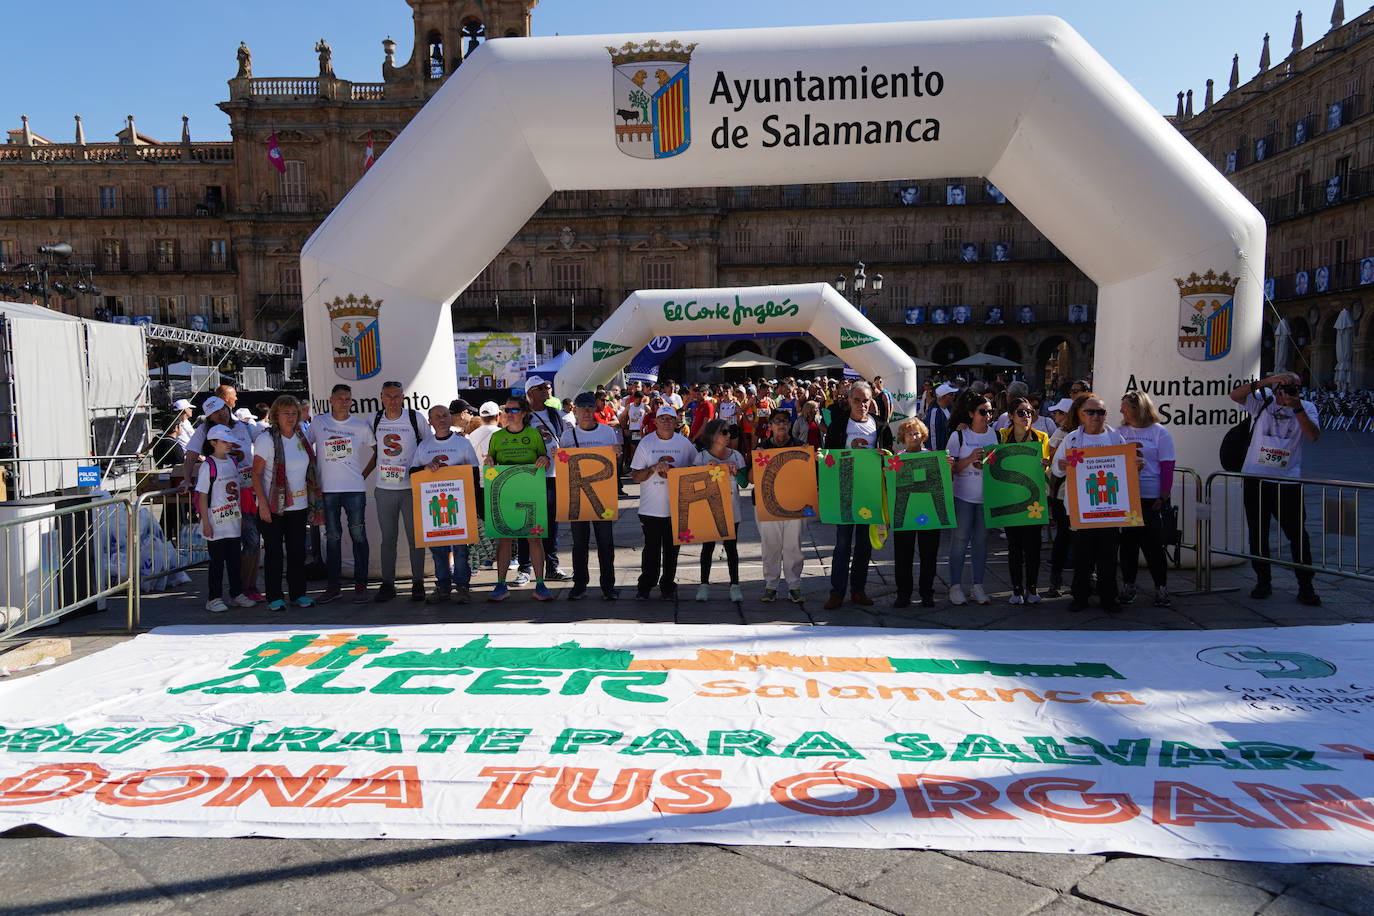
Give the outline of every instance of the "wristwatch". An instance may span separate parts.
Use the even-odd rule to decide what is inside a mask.
[[[1305,414],[1305,408],[1300,405],[1295,407],[1291,408],[1295,416]]]

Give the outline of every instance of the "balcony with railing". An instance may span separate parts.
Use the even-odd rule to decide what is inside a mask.
[[[717,254],[720,267],[791,266],[831,267],[851,265],[859,258],[870,264],[914,264],[995,263],[1066,261],[1066,256],[1046,240],[1007,243],[965,240],[959,244],[948,246],[942,241],[900,244],[887,243],[869,244],[824,243],[796,245],[741,245],[722,243]],[[968,244],[976,246],[976,252],[967,251]]]
[[[501,315],[529,315],[538,310],[549,310],[546,315],[552,319],[556,314],[573,313],[579,309],[587,309],[587,315],[601,312],[605,304],[602,288],[538,289],[483,289],[469,287],[453,302],[452,311],[455,316],[461,315],[470,322],[475,315],[485,315],[494,319]]]
[[[871,321],[883,326],[905,326],[935,329],[970,327],[1011,329],[1037,326],[1089,324],[1096,320],[1095,290],[1089,286],[1073,289],[1073,294],[1082,305],[1019,304],[1014,306],[975,305],[965,306],[921,305],[919,312],[920,321],[915,321],[919,314],[914,310],[909,317],[907,308],[885,303],[865,305],[864,310]],[[946,320],[936,324],[937,312]]]
[[[826,208],[868,208],[947,207],[947,185],[963,187],[964,206],[1008,205],[1006,199],[998,193],[990,194],[985,179],[953,178],[931,181],[850,182],[769,186],[711,187],[662,189],[553,192],[540,210],[547,214],[558,212],[633,209],[676,209],[749,210]]]
[[[103,252],[93,255],[76,253],[71,260],[75,263],[85,263],[94,265],[93,273],[97,276],[149,274],[206,273],[213,274],[234,273],[236,269],[235,256],[231,251],[221,255],[200,251],[185,251],[178,250],[168,253],[155,251],[147,252],[121,252],[116,255]]]
[[[186,217],[213,218],[223,214],[226,205],[221,201],[199,200],[174,194],[163,196],[152,194],[120,194],[89,196],[16,197],[0,202],[0,218],[163,218]]]
[[[0,146],[0,162],[34,162],[47,164],[89,162],[99,163],[136,162],[205,162],[230,163],[234,161],[232,141],[216,142],[135,144],[117,143],[13,145]]]

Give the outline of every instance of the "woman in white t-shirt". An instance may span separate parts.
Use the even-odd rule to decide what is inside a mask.
[[[873,389],[865,382],[860,381],[853,384],[844,398],[835,400],[831,421],[822,444],[826,450],[870,448],[891,451],[893,444],[892,432],[887,425],[878,423],[871,411]],[[836,525],[834,553],[832,557],[830,595],[824,609],[833,610],[842,605],[847,588],[853,603],[862,606],[873,606],[873,600],[865,594],[872,549],[869,525]]]
[[[723,419],[714,419],[707,423],[695,444],[699,449],[694,464],[698,466],[723,466],[729,476],[736,537],[740,526],[740,505],[738,473],[745,468],[743,456],[731,447],[730,423]],[[739,577],[739,559],[736,538],[720,542],[725,550],[730,581],[730,600],[737,602],[743,601]],[[701,584],[696,595],[696,601],[708,601],[710,597],[709,582],[715,542],[703,542],[699,564]]]
[[[1175,464],[1175,449],[1171,434],[1159,421],[1159,415],[1149,395],[1144,392],[1132,391],[1123,396],[1121,403],[1122,425],[1117,429],[1127,443],[1136,443],[1144,465],[1138,474],[1143,526],[1123,528],[1119,559],[1123,588],[1120,600],[1123,605],[1135,599],[1139,555],[1142,550],[1156,589],[1155,606],[1170,607],[1171,601],[1166,585],[1166,563],[1162,514],[1169,505]]]
[[[953,461],[953,490],[956,524],[948,558],[950,581],[949,600],[956,605],[965,605],[969,598],[985,606],[991,601],[982,587],[987,555],[987,535],[983,506],[982,466],[985,452],[997,443],[998,437],[990,426],[997,413],[989,400],[981,393],[968,392],[955,406],[949,420],[954,430],[947,443],[948,454]],[[972,584],[966,597],[962,587],[965,556],[971,545],[970,579]]]
[[[287,605],[282,590],[283,546],[286,558],[287,597],[296,607],[309,608],[315,603],[306,593],[306,537],[311,514],[312,498],[322,506],[312,449],[300,424],[301,404],[294,396],[281,395],[270,406],[264,430],[258,434],[254,445],[253,483],[265,555],[263,564],[265,593],[270,611],[284,611]]]

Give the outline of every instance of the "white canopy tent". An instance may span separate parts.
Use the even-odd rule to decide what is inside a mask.
[[[985,176],[1099,287],[1095,387],[1110,399],[1133,382],[1157,394],[1178,446],[1179,461],[1205,473],[1217,465],[1216,443],[1237,414],[1224,389],[1258,369],[1264,222],[1245,198],[1063,21],[1049,17],[680,33],[492,40],[462,65],[311,237],[302,254],[306,335],[315,404],[341,379],[356,382],[355,396],[376,396],[382,379],[400,379],[417,406],[449,400],[455,388],[449,305],[555,190],[680,187]],[[894,393],[896,412],[911,413],[915,386]],[[637,348],[647,341],[638,334],[608,344]],[[461,189],[435,207],[440,189]]]

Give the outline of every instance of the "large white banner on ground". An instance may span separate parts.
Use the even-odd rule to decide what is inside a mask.
[[[734,843],[1131,853],[1276,861],[1374,862],[1374,627],[1366,625],[1196,632],[943,632],[797,627],[448,625],[361,630],[167,628],[0,689],[0,828],[32,823],[79,835],[517,838],[547,840]]]

